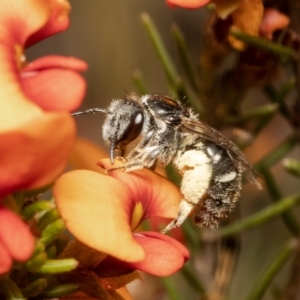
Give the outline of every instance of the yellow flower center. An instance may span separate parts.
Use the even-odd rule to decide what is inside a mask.
[[[132,215],[131,224],[131,229],[134,231],[138,226],[142,220],[144,211],[143,208],[142,204],[141,202],[137,202],[135,205]]]
[[[16,64],[19,71],[21,71],[24,67],[26,64],[26,57],[23,50],[25,49],[19,45],[15,45],[15,54]]]

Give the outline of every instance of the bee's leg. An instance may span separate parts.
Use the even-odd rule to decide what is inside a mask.
[[[189,215],[193,209],[195,205],[196,204],[190,203],[184,199],[180,201],[179,207],[179,211],[177,217],[171,222],[166,226],[167,227],[160,232],[165,233],[170,230],[180,226],[185,220]]]
[[[107,172],[108,174],[113,171],[120,170],[124,171],[125,172],[129,172],[131,171],[143,169],[144,167],[148,167],[144,162],[140,161],[127,161],[126,159],[127,163],[122,166],[109,169],[106,170],[106,174]]]
[[[166,232],[176,227],[180,226],[189,215],[198,203],[202,203],[201,202],[204,196],[209,185],[211,177],[211,166],[208,162],[206,157],[201,152],[197,151],[192,151],[191,153],[185,152],[185,154],[177,159],[177,161],[175,162],[179,169],[186,169],[183,174],[181,185],[181,192],[183,196],[183,201],[182,199],[179,205],[179,211],[177,217],[161,232]],[[193,159],[188,159],[191,157]]]

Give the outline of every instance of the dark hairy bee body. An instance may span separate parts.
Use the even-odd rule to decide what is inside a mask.
[[[154,94],[139,97],[131,93],[123,99],[113,100],[106,110],[98,109],[93,109],[72,114],[77,115],[86,113],[105,112],[106,117],[103,127],[103,139],[110,147],[110,157],[113,164],[114,160],[114,153],[116,149],[125,160],[125,165],[121,168],[127,172],[150,167],[157,163],[164,166],[172,162],[182,176],[181,191],[183,198],[180,203],[177,217],[165,228],[164,232],[181,225],[188,216],[193,212],[196,225],[211,228],[217,227],[220,220],[227,217],[229,213],[233,210],[240,195],[242,176],[243,172],[248,180],[260,188],[260,184],[255,178],[255,172],[238,147],[219,132],[199,121],[196,115],[179,102],[165,96]],[[131,150],[123,157],[127,147],[132,141],[134,144]]]

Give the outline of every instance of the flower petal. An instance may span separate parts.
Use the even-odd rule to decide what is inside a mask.
[[[11,0],[9,1],[1,1],[1,5],[0,18],[2,21],[0,27],[0,44],[4,47],[12,46],[10,50],[12,50],[15,44],[23,45],[28,37],[32,34],[37,31],[45,25],[51,14],[51,5],[50,1],[44,0],[29,0],[25,1]],[[3,43],[1,42],[6,41]]]
[[[290,22],[290,19],[286,15],[275,9],[268,9],[266,10],[265,10],[263,19],[260,25],[260,34],[265,37],[271,40],[274,31],[285,28]]]
[[[86,84],[83,78],[74,71],[84,71],[87,67],[86,63],[72,57],[47,56],[28,64],[22,71],[20,80],[22,89],[26,96],[45,110],[66,111],[71,111],[79,107],[84,96],[86,88]]]
[[[167,0],[167,3],[171,6],[176,6],[180,7],[193,9],[202,7],[212,1],[210,0]]]
[[[50,10],[50,15],[47,19],[47,21],[41,29],[35,32],[27,39],[26,44],[27,47],[47,37],[64,30],[69,26],[69,20],[68,15],[70,11],[71,7],[67,0],[43,0],[45,6],[46,4]]]
[[[38,188],[50,183],[61,173],[64,168],[75,137],[75,126],[74,121],[69,115],[60,113],[49,113],[47,114],[42,114],[30,122],[25,123],[22,127],[17,128],[13,131],[10,131],[0,134],[0,163],[1,167],[0,172],[0,197],[17,190]]]
[[[35,242],[33,237],[27,225],[22,221],[18,215],[0,205],[0,240],[7,250],[10,255],[15,259],[20,261],[24,261],[28,259],[31,255],[34,249]]]
[[[66,57],[54,55],[50,55],[35,60],[24,67],[22,71],[24,78],[24,73],[31,72],[35,72],[39,70],[46,70],[52,68],[70,69],[76,71],[85,71],[87,68],[87,64],[83,61],[74,57]]]
[[[182,196],[179,190],[175,185],[165,178],[147,169],[143,169],[142,171],[135,171],[127,173],[120,171],[113,171],[108,173],[113,177],[127,186],[130,192],[130,198],[137,202],[142,202],[145,212],[144,219],[156,216],[167,218],[174,218],[177,216],[179,203],[182,198]],[[112,165],[109,159],[102,159],[99,163],[103,168],[108,169],[123,166],[118,160]]]
[[[144,252],[140,245],[135,241],[132,235],[130,225],[131,212],[133,204],[129,197],[129,193],[124,185],[113,178],[91,171],[80,170],[67,173],[61,176],[57,181],[53,190],[58,208],[63,218],[66,222],[67,227],[74,236],[82,242],[92,248],[129,262],[138,261],[144,258]]]
[[[88,140],[81,138],[77,137],[72,151],[69,160],[69,162],[74,169],[84,169],[93,171],[98,172],[104,174],[104,170],[100,168],[99,167],[96,162],[101,158],[107,157],[108,156],[107,152],[102,149],[97,145]]]
[[[135,269],[140,270],[156,276],[168,276],[174,273],[180,269],[188,258],[189,254],[188,250],[181,244],[174,239],[169,237],[169,236],[154,232],[140,232],[135,234],[134,235],[136,241],[140,243],[143,248],[145,252],[145,259],[139,262],[129,264]]]
[[[264,7],[263,6],[262,0],[253,0],[251,1],[241,1],[237,8],[233,11],[231,15],[233,23],[231,29],[238,30],[253,36],[259,36],[259,28],[262,20]],[[238,50],[244,50],[246,47],[245,43],[237,39],[229,34],[228,39],[232,47]]]
[[[105,268],[116,265],[125,267],[126,268],[139,270],[157,276],[167,276],[171,275],[180,269],[189,257],[189,252],[184,246],[171,237],[155,232],[140,232],[134,234],[135,240],[141,245],[145,252],[145,258],[138,262],[128,263],[119,260],[113,257],[107,257],[97,268]]]

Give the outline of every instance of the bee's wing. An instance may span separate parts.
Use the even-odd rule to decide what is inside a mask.
[[[180,126],[180,130],[184,132],[188,132],[197,134],[203,138],[203,139],[211,141],[225,149],[233,161],[241,166],[245,176],[247,180],[257,187],[258,189],[262,189],[261,185],[256,178],[257,174],[258,175],[252,166],[248,161],[240,149],[231,141],[218,131],[208,125],[197,120],[192,120],[188,118],[183,118]]]

